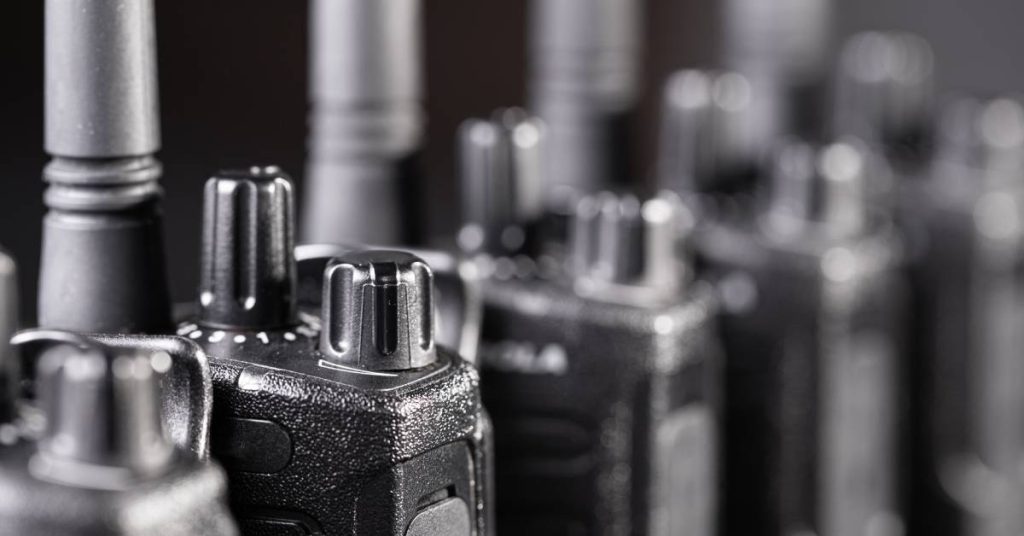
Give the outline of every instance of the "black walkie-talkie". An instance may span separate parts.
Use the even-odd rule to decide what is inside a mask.
[[[460,130],[468,205],[491,207],[487,212],[470,213],[459,240],[474,253],[486,273],[481,348],[482,392],[495,424],[495,463],[497,526],[501,532],[544,534],[619,534],[713,535],[716,479],[715,343],[711,320],[716,306],[707,287],[690,283],[675,250],[680,231],[690,224],[679,201],[657,199],[641,204],[636,198],[605,194],[586,198],[571,220],[574,267],[570,274],[535,255],[523,255],[531,217],[539,218],[531,193],[538,177],[528,168],[543,134],[540,124],[512,113],[501,113],[492,121],[470,121]]]
[[[212,453],[229,471],[231,504],[244,534],[483,535],[490,531],[484,502],[488,488],[487,458],[476,370],[453,351],[435,344],[434,277],[425,262],[408,253],[388,251],[351,251],[324,268],[322,310],[320,316],[298,311],[293,233],[294,210],[291,181],[277,168],[254,168],[242,171],[221,173],[208,181],[206,189],[201,287],[195,316],[180,327],[179,334],[199,342],[211,356],[215,394]]]
[[[907,320],[905,324],[903,373],[905,409],[901,428],[902,458],[899,466],[907,534],[939,534],[957,525],[943,517],[949,510],[939,505],[943,500],[934,485],[933,456],[929,407],[931,345],[936,293],[956,294],[967,284],[962,281],[939,288],[925,271],[949,277],[953,271],[949,268],[972,255],[959,250],[952,254],[956,261],[946,266],[929,266],[936,260],[927,258],[939,250],[950,252],[959,247],[965,228],[962,217],[950,218],[939,243],[933,243],[927,215],[934,206],[934,201],[943,197],[944,187],[929,178],[933,160],[936,122],[934,105],[935,77],[934,54],[926,40],[914,35],[898,32],[867,32],[850,37],[840,53],[835,81],[831,127],[835,136],[856,136],[868,145],[880,167],[868,191],[877,209],[892,221],[903,241],[902,270],[908,293]],[[960,353],[964,349],[951,341],[966,328],[944,329],[951,336],[942,344],[944,352]],[[967,319],[966,308],[953,306],[960,318]]]
[[[781,148],[776,158],[770,200],[749,217],[707,225],[696,237],[701,273],[716,283],[722,305],[721,330],[725,356],[723,531],[729,535],[780,535],[810,533],[832,536],[896,531],[902,526],[897,489],[897,423],[901,413],[899,388],[902,291],[899,273],[899,245],[886,218],[872,215],[865,188],[871,170],[862,149],[851,143],[837,143],[822,149],[796,142]]]

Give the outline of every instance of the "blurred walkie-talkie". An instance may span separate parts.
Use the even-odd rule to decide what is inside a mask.
[[[962,250],[950,255],[956,259],[951,266],[932,265],[936,251],[950,252],[963,245],[961,239],[967,232],[963,218],[953,218],[942,224],[947,230],[933,236],[928,215],[938,199],[944,198],[944,187],[929,179],[936,124],[934,117],[934,57],[928,42],[912,34],[888,32],[869,32],[852,36],[840,53],[832,106],[831,128],[835,135],[855,136],[865,141],[882,166],[868,192],[878,211],[886,213],[903,238],[902,274],[907,283],[908,303],[903,368],[905,425],[901,427],[903,454],[900,466],[908,535],[942,534],[958,525],[944,516],[952,511],[935,482],[930,400],[932,385],[936,295],[960,295],[967,283],[955,275],[962,257],[975,258],[972,253]],[[964,326],[948,324],[942,327],[944,353],[961,356]],[[968,309],[955,306],[954,317],[967,324]],[[947,280],[941,283],[923,273],[943,274]],[[952,374],[943,380],[953,382]]]
[[[423,187],[419,156],[424,137],[421,10],[421,0],[315,0],[310,3],[310,128],[302,243],[409,245],[423,240],[421,220]]]
[[[919,231],[917,252],[909,269],[917,289],[915,297],[920,354],[916,363],[912,420],[915,432],[913,478],[909,492],[912,533],[942,536],[1020,534],[1024,528],[1024,487],[1020,471],[1024,449],[1024,391],[1020,388],[1024,372],[1021,350],[1024,346],[1024,196],[1024,105],[1017,97],[986,100],[962,99],[951,103],[939,123],[936,158],[927,177],[907,191],[903,219]]]
[[[539,176],[532,165],[543,131],[537,122],[514,113],[500,113],[491,121],[470,120],[460,130],[466,206],[488,209],[469,213],[459,241],[475,255],[486,272],[481,357],[484,400],[495,424],[496,507],[499,531],[518,534],[713,534],[716,476],[715,345],[710,321],[716,307],[705,286],[689,281],[689,267],[676,256],[680,231],[693,224],[679,200],[661,197],[641,204],[635,197],[606,194],[585,197],[572,219],[572,270],[567,273],[529,251],[538,211],[533,195]]]
[[[629,177],[627,121],[638,97],[641,44],[641,2],[637,0],[534,0],[530,2],[529,35],[529,109],[546,124],[549,148],[542,161],[547,201],[554,203],[566,203],[569,190],[589,193],[609,188]]]
[[[39,294],[39,324],[44,327],[86,332],[162,332],[172,327],[165,267],[159,202],[161,165],[153,155],[160,145],[153,10],[152,0],[131,1],[99,0],[84,3],[74,0],[46,0],[46,150],[54,156],[43,173],[48,185],[44,199],[48,210],[44,222]]]
[[[874,215],[865,190],[872,170],[862,148],[843,142],[819,150],[796,142],[778,150],[770,198],[752,218],[717,222],[698,234],[697,252],[705,275],[717,284],[722,305],[721,330],[725,350],[724,485],[722,518],[725,534],[777,536],[804,532],[825,535],[892,534],[903,525],[898,509],[896,428],[899,411],[898,377],[901,310],[898,246],[886,218]]]
[[[824,111],[833,22],[833,0],[728,0],[721,3],[723,32],[722,67],[742,75],[749,81],[749,92],[743,97],[748,100],[747,144],[765,156],[778,143],[780,136],[794,135],[807,139],[818,139],[823,135]]]
[[[239,533],[225,501],[227,485],[223,470],[205,460],[204,451],[194,448],[202,443],[210,414],[192,416],[201,420],[180,442],[172,441],[167,429],[168,420],[189,418],[188,414],[168,412],[161,386],[176,381],[169,378],[184,356],[197,365],[206,362],[200,351],[184,340],[177,345],[151,341],[150,347],[133,343],[111,346],[67,332],[43,331],[25,334],[23,344],[33,356],[37,399],[46,426],[38,440],[22,433],[15,413],[0,414],[0,536],[192,536],[234,536]],[[0,367],[13,371],[15,358],[6,346],[0,358]],[[7,408],[19,402],[16,393],[4,392],[0,404]]]
[[[213,425],[213,455],[227,467],[231,484],[230,500],[244,534],[329,534],[417,536],[489,534],[486,499],[489,487],[487,422],[482,414],[476,370],[452,350],[435,344],[434,275],[425,262],[405,252],[352,250],[327,263],[321,272],[322,308],[319,316],[298,309],[292,183],[277,167],[219,173],[206,184],[201,284],[194,317],[181,326],[179,333],[202,344],[211,356],[216,403]]]

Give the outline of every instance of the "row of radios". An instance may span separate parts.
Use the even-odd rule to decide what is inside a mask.
[[[171,309],[161,235],[158,139],[152,0],[46,1],[46,207],[37,328],[15,333],[14,262],[2,258],[2,339],[14,335],[0,363],[0,535],[464,535],[507,534],[856,536],[1017,535],[1024,529],[1021,465],[1024,448],[1024,283],[1020,278],[1024,227],[1024,107],[1015,100],[957,101],[933,121],[931,52],[924,42],[907,35],[867,34],[850,41],[840,57],[832,114],[822,113],[827,2],[726,1],[726,54],[736,72],[681,71],[666,83],[656,180],[663,192],[646,201],[609,191],[627,172],[623,120],[636,102],[639,9],[632,0],[539,0],[533,3],[532,116],[515,109],[465,123],[458,133],[465,223],[450,249],[390,250],[348,244],[409,244],[417,231],[417,153],[422,143],[417,0],[313,0],[311,7],[313,109],[302,245],[296,245],[293,185],[275,166],[219,173],[205,184],[200,288],[194,303]],[[841,138],[821,146],[789,139]]]

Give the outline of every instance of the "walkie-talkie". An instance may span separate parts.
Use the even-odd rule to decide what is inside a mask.
[[[887,534],[902,527],[897,494],[896,467],[899,402],[901,280],[898,276],[899,248],[886,218],[872,215],[864,184],[871,172],[863,149],[852,143],[837,143],[820,150],[807,144],[795,143],[782,147],[775,158],[770,199],[750,218],[715,222],[697,235],[697,250],[703,276],[715,282],[722,306],[721,333],[725,356],[723,531],[728,535],[762,534],[767,536],[811,533],[825,536]]]
[[[225,502],[227,484],[222,469],[204,460],[192,447],[206,437],[187,437],[183,442],[172,442],[166,428],[167,420],[188,417],[162,412],[161,384],[173,381],[170,373],[184,354],[167,352],[191,347],[186,341],[180,341],[181,348],[130,345],[115,347],[69,332],[41,331],[18,337],[38,355],[35,377],[38,404],[47,426],[37,441],[22,434],[6,435],[3,430],[19,429],[8,413],[0,422],[0,536],[138,536],[158,534],[172,536],[234,536],[239,533]],[[14,361],[14,355],[5,351],[0,360],[5,369]],[[5,393],[4,407],[16,402],[12,393]],[[209,426],[208,413],[202,427]]]
[[[961,292],[966,282],[958,281],[948,288],[937,288],[922,271],[951,275],[951,269],[925,265],[936,261],[928,256],[960,242],[966,227],[933,241],[927,215],[945,188],[929,178],[935,143],[934,77],[935,59],[929,44],[917,35],[893,32],[868,32],[853,36],[844,46],[839,57],[832,116],[832,130],[835,135],[853,135],[865,141],[876,157],[888,169],[880,169],[869,192],[878,208],[888,213],[904,241],[903,274],[909,293],[902,379],[906,390],[905,425],[901,427],[903,457],[901,465],[907,534],[941,534],[957,525],[942,517],[951,511],[942,506],[942,495],[935,486],[928,393],[931,388],[933,322],[936,292],[952,295]],[[966,329],[948,326],[943,329],[950,338],[962,335]],[[944,351],[961,352],[962,346],[943,343]],[[962,256],[974,257],[964,250],[955,254],[958,267]],[[963,218],[954,218],[944,225],[963,225]],[[961,308],[958,313],[965,324],[968,312]]]
[[[422,240],[420,155],[424,134],[421,0],[315,0],[310,3],[310,130],[302,243],[366,244],[407,245]]]
[[[258,166],[248,170],[220,173],[206,184],[201,284],[196,313],[178,332],[204,346],[211,357],[214,382],[213,454],[229,471],[231,505],[244,534],[483,535],[489,532],[485,501],[489,473],[476,370],[453,351],[435,344],[434,285],[430,267],[412,254],[390,251],[352,251],[327,264],[323,273],[322,313],[314,315],[298,311],[293,231],[292,183],[278,168]]]
[[[46,149],[54,157],[43,172],[48,185],[44,199],[49,212],[45,215],[39,285],[39,324],[44,327],[86,332],[162,333],[172,326],[165,270],[159,200],[161,167],[154,155],[160,144],[158,113],[154,25],[152,0],[125,1],[117,0],[47,0],[46,9]]]
[[[1020,470],[1024,448],[1024,395],[1019,378],[1024,377],[1022,322],[1024,318],[1024,179],[1024,106],[1018,98],[1003,97],[988,100],[961,99],[950,104],[940,120],[937,155],[929,174],[906,191],[904,218],[920,230],[918,251],[909,270],[918,286],[916,314],[922,354],[916,370],[914,409],[917,468],[909,495],[913,509],[910,528],[915,534],[954,535],[1011,535],[1024,531],[1024,515],[1021,511],[1024,489]]]
[[[666,198],[640,203],[635,197],[604,194],[585,198],[572,221],[573,271],[542,265],[535,256],[515,253],[530,212],[519,209],[525,187],[515,182],[537,179],[516,163],[533,149],[519,128],[532,129],[529,119],[512,122],[503,113],[494,121],[470,121],[461,130],[462,157],[469,193],[486,197],[475,201],[486,206],[504,203],[516,205],[488,211],[486,220],[471,219],[472,229],[461,236],[476,236],[477,255],[488,276],[484,282],[484,315],[481,346],[482,391],[495,425],[496,506],[499,532],[522,534],[714,534],[715,475],[715,355],[711,322],[716,306],[707,287],[687,280],[689,273],[676,256],[678,234],[687,224],[681,203]]]
[[[543,157],[543,172],[546,179],[547,198],[556,203],[565,203],[570,190],[587,193],[611,187],[619,178],[629,176],[628,119],[638,97],[641,44],[640,33],[642,12],[639,0],[533,0],[529,6],[529,109],[546,124],[549,149]]]

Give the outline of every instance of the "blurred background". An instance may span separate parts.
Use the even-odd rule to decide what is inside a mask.
[[[162,118],[166,232],[173,290],[176,300],[190,299],[196,287],[202,182],[216,169],[259,163],[278,163],[292,174],[301,189],[306,129],[306,1],[294,0],[157,0]],[[453,174],[453,136],[460,120],[486,114],[497,106],[523,104],[525,63],[525,0],[426,0],[428,146],[426,156],[432,234],[451,234],[457,222],[457,196]],[[0,242],[19,260],[25,319],[34,318],[42,208],[40,171],[46,160],[42,149],[43,83],[43,0],[20,0],[6,4],[0,41],[0,172],[6,189],[0,197]],[[930,40],[936,50],[939,92],[963,90],[984,93],[1024,87],[1024,74],[1018,55],[1024,44],[1018,21],[1024,19],[1024,3],[1014,0],[839,0],[833,44],[858,30],[899,29],[917,32]],[[644,178],[653,152],[661,84],[673,69],[716,66],[718,3],[714,0],[646,0],[645,100],[633,121],[635,151],[642,156],[634,175]]]

